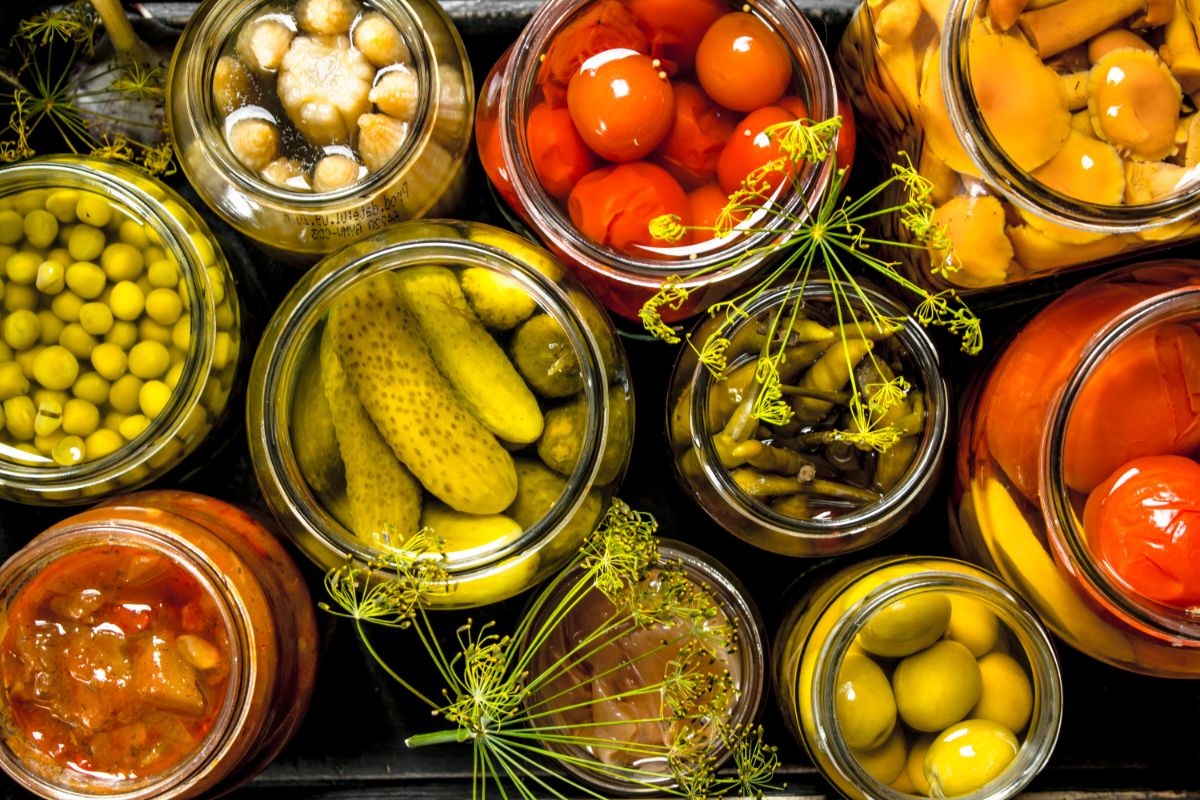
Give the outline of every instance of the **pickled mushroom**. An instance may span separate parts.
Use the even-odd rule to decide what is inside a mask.
[[[1200,113],[1190,115],[1187,131],[1186,148],[1185,152],[1184,165],[1189,168],[1193,168],[1200,163]]]
[[[1145,13],[1133,21],[1133,26],[1139,28],[1152,28],[1166,25],[1173,21],[1176,14],[1176,0],[1147,0]]]
[[[1060,76],[1067,99],[1067,106],[1070,111],[1077,111],[1088,108],[1088,87],[1089,73],[1084,71],[1065,74]]]
[[[280,145],[280,135],[276,125],[266,120],[255,118],[244,118],[235,122],[228,130],[227,137],[230,149],[241,163],[249,169],[255,172],[261,171],[277,157]]]
[[[420,104],[418,80],[415,72],[404,67],[400,67],[383,73],[370,91],[369,98],[384,113],[403,121],[411,121],[415,116]]]
[[[1182,90],[1168,68],[1155,54],[1135,49],[1122,49],[1109,52],[1093,67],[1089,82],[1089,108],[1094,128],[1100,137],[1139,160],[1158,161],[1170,155],[1175,149],[1175,133],[1182,106]]]
[[[353,28],[353,41],[356,48],[375,66],[381,68],[394,64],[408,62],[410,56],[408,48],[400,32],[385,15],[372,10],[364,15]]]
[[[296,30],[285,21],[286,16],[274,14],[266,14],[244,26],[237,36],[236,51],[242,62],[251,69],[263,73],[272,73],[279,68],[292,43]]]
[[[1072,129],[1063,148],[1047,163],[1032,173],[1033,177],[1046,186],[1068,197],[1086,202],[1107,205],[1119,205],[1125,197],[1125,168],[1123,160],[1115,147]]]
[[[940,32],[945,24],[949,9],[951,0],[920,0],[922,6],[927,14],[934,22]]]
[[[295,190],[308,190],[310,186],[303,165],[295,159],[285,158],[278,158],[267,165],[261,172],[262,177],[270,183],[281,188],[287,188]]]
[[[945,103],[941,70],[940,48],[934,48],[927,62],[920,90],[920,110],[926,145],[951,169],[959,173],[980,177],[980,173],[962,145],[951,121]]]
[[[1192,170],[1174,164],[1157,162],[1153,163],[1130,161],[1125,165],[1126,179],[1125,201],[1131,205],[1151,203],[1173,194],[1196,180]]]
[[[1092,38],[1088,44],[1088,60],[1093,65],[1105,55],[1113,50],[1125,48],[1134,48],[1153,52],[1154,48],[1142,38],[1136,34],[1123,28],[1115,28],[1104,32]]]
[[[349,36],[299,36],[294,39],[281,64],[278,80],[278,95],[289,117],[299,131],[313,144],[319,146],[348,143],[356,130],[358,117],[371,111],[370,91],[376,71],[362,54],[352,47]]]
[[[893,44],[909,40],[922,13],[922,8],[919,0],[869,0],[869,5],[873,14],[875,33],[880,41]]]
[[[1068,266],[1087,263],[1112,256],[1124,249],[1127,243],[1124,237],[1116,235],[1106,236],[1088,244],[1071,244],[1055,240],[1029,225],[1010,226],[1007,231],[1017,263],[1034,273],[1056,270]]]
[[[1164,62],[1168,64],[1174,77],[1178,80],[1185,92],[1192,92],[1200,88],[1200,45],[1197,41],[1196,22],[1187,11],[1188,0],[1177,0],[1177,12],[1165,29],[1164,42],[1159,51]],[[1200,4],[1196,7],[1200,12]]]
[[[251,104],[256,100],[256,88],[252,75],[245,65],[235,56],[226,56],[218,58],[213,77],[213,99],[220,112],[227,115],[244,105]]]
[[[359,133],[358,146],[358,153],[363,162],[372,173],[382,169],[394,155],[400,151],[407,137],[408,123],[384,114],[365,114],[358,118]]]
[[[988,17],[994,28],[1003,31],[1007,31],[1015,25],[1020,15],[1030,3],[1030,0],[992,0],[988,5]]]
[[[935,155],[927,145],[923,148],[918,168],[918,172],[930,182],[932,187],[931,201],[936,205],[944,204],[961,192],[962,184],[958,173],[949,167]]]
[[[1017,209],[1017,212],[1024,222],[1039,233],[1057,242],[1080,245],[1096,242],[1111,235],[1106,233],[1068,226],[1053,222],[1023,209]]]
[[[359,12],[359,7],[351,0],[301,0],[295,7],[295,19],[302,30],[309,34],[330,35],[345,34],[349,32],[352,23]]]
[[[1083,43],[1132,16],[1147,9],[1147,0],[1114,0],[1098,3],[1093,0],[1066,0],[1041,8],[1023,12],[1017,22],[1040,56],[1048,58]]]
[[[972,196],[957,196],[935,210],[934,222],[945,227],[954,248],[954,252],[962,270],[955,277],[970,280],[973,285],[986,286],[1003,282],[1013,257],[1013,248],[1005,233],[1005,212],[999,200],[990,195]]]
[[[359,178],[361,169],[360,165],[351,158],[337,153],[327,155],[317,162],[313,170],[312,181],[312,189],[317,192],[323,192],[334,191],[348,186],[356,182]]]

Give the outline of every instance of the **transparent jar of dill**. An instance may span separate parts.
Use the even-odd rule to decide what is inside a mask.
[[[325,570],[343,566],[348,560],[386,572],[388,560],[413,554],[412,538],[422,530],[437,546],[452,587],[432,599],[438,607],[471,607],[497,602],[533,586],[568,560],[600,519],[627,466],[633,438],[633,396],[625,354],[605,313],[546,251],[509,232],[473,222],[413,221],[364,239],[324,259],[292,289],[268,326],[251,370],[247,415],[251,459],[268,505],[300,549]]]
[[[923,328],[898,303],[872,288],[813,279],[797,292],[789,282],[767,289],[745,305],[742,320],[721,334],[730,343],[714,361],[709,345],[725,315],[708,316],[689,333],[690,345],[682,348],[672,375],[667,408],[667,428],[677,476],[683,487],[720,527],[756,546],[785,555],[823,557],[861,549],[897,531],[932,497],[942,465],[950,423],[949,395],[936,348]],[[778,387],[777,393],[767,393],[765,377]],[[714,374],[724,361],[723,378]]]
[[[430,0],[208,0],[195,11],[176,48],[167,81],[167,114],[172,140],[184,172],[204,201],[223,219],[271,253],[304,265],[357,239],[409,219],[443,215],[454,208],[465,193],[465,165],[474,106],[474,90],[469,61],[456,29],[437,3]]]

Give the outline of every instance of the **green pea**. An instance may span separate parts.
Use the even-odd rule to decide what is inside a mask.
[[[74,260],[67,249],[63,247],[60,247],[50,250],[46,257],[46,260],[56,262],[60,264],[65,268],[75,261]]]
[[[75,381],[79,373],[79,364],[75,355],[64,347],[57,345],[53,345],[44,348],[37,357],[34,364],[34,377],[43,387],[54,390],[61,390],[69,388]]]
[[[197,228],[193,214],[175,201],[168,199],[162,203],[163,209],[177,219],[189,233],[194,232]],[[155,233],[153,230],[148,233]]]
[[[25,216],[34,209],[43,208],[45,200],[49,193],[48,190],[34,189],[36,190],[28,190],[12,197],[15,210]]]
[[[153,287],[160,288],[173,289],[177,287],[179,280],[179,272],[175,264],[165,259],[159,259],[149,262],[148,274],[149,282]],[[146,251],[148,261],[150,250]]]
[[[37,276],[39,266],[44,260],[40,254],[27,250],[23,250],[11,256],[7,261],[5,266],[8,279],[14,284],[23,285],[33,284]]]
[[[18,363],[14,361],[8,361],[0,364],[0,401],[5,401],[13,397],[26,394],[29,390],[30,384]]]
[[[71,390],[74,397],[87,401],[99,407],[107,402],[111,384],[97,372],[88,372],[81,375],[76,381]]]
[[[74,261],[91,262],[100,257],[104,249],[106,240],[104,232],[88,225],[80,224],[70,230],[66,248]]]
[[[34,380],[34,373],[33,369],[34,363],[37,357],[44,348],[42,345],[36,345],[20,352],[15,355],[14,360],[20,367],[25,377],[30,381]]]
[[[7,343],[0,339],[0,363],[11,361],[13,358],[13,350]]]
[[[108,245],[101,254],[101,267],[112,282],[136,280],[142,272],[144,265],[143,254],[135,247],[125,242],[119,242]]]
[[[139,406],[143,414],[151,418],[157,417],[169,402],[172,392],[163,382],[156,380],[150,380],[143,385],[139,394]]]
[[[50,453],[52,459],[61,466],[70,466],[82,462],[86,454],[86,447],[83,439],[78,436],[64,435],[54,443]]]
[[[157,341],[142,341],[133,347],[129,353],[128,360],[128,368],[130,372],[140,378],[148,380],[158,378],[165,374],[170,365],[169,353],[166,347]]]
[[[45,260],[38,266],[35,282],[36,288],[44,294],[55,295],[63,291],[65,287],[65,267],[57,261]]]
[[[95,264],[87,261],[77,261],[68,267],[66,271],[66,284],[80,297],[91,300],[100,297],[106,286],[106,277],[102,269]]]
[[[31,211],[26,215],[23,226],[26,239],[33,247],[45,248],[54,243],[58,234],[59,222],[50,212],[39,208]]]
[[[24,237],[24,220],[21,214],[14,210],[10,209],[0,212],[0,244],[10,245],[18,242]]]
[[[40,295],[33,285],[14,285],[8,287],[4,293],[3,304],[6,311],[13,312],[20,310],[33,310],[37,308]]]
[[[172,331],[172,343],[176,349],[185,351],[188,350],[191,342],[190,319],[190,315],[184,315],[175,325]]]
[[[234,318],[233,311],[227,299],[216,308],[215,320],[217,329],[224,331],[231,330],[234,323]]]
[[[13,438],[20,441],[29,441],[33,439],[35,433],[34,426],[36,415],[36,408],[32,399],[26,395],[20,395],[5,400],[3,404],[6,428]]]
[[[0,245],[0,265],[6,264],[9,258],[13,255],[18,252],[18,249],[10,245]],[[0,277],[6,272],[0,268]]]
[[[79,322],[86,332],[96,336],[101,336],[107,333],[112,327],[114,323],[114,317],[108,306],[97,302],[91,302],[83,305],[79,314]]]
[[[190,238],[198,253],[201,261],[206,267],[213,268],[216,263],[216,252],[210,239],[202,233],[198,231],[190,234]]]
[[[116,321],[105,337],[105,341],[111,343],[118,345],[122,350],[129,350],[138,342],[139,338],[138,326],[132,322],[122,321]]]
[[[91,351],[90,356],[91,364],[98,374],[109,381],[115,381],[123,376],[127,370],[127,357],[124,349],[113,343],[108,342],[95,346]]]
[[[136,414],[127,417],[119,424],[118,431],[123,438],[130,441],[138,437],[150,424],[150,419],[143,414]]]
[[[55,403],[62,405],[66,403],[72,397],[68,392],[41,387],[34,390],[31,394],[35,406],[39,406],[43,403],[48,402]]]
[[[214,304],[220,304],[225,298],[226,293],[225,278],[224,273],[220,270],[214,267],[209,267],[206,271],[208,276]]]
[[[158,324],[148,317],[143,317],[138,324],[138,335],[141,340],[157,342],[165,346],[172,344],[172,328]]]
[[[102,422],[102,427],[114,430],[119,430],[120,423],[129,416],[116,411],[109,411],[105,416]]]
[[[39,338],[40,344],[47,345],[57,344],[65,325],[53,312],[47,309],[43,309],[36,312],[41,324],[41,333]]]
[[[82,298],[70,291],[64,291],[54,297],[51,303],[51,310],[61,319],[69,323],[79,321],[81,309],[85,302]]]
[[[200,433],[208,424],[208,414],[206,409],[202,405],[197,405],[193,407],[184,421],[180,426],[178,430],[178,435],[183,441],[188,441]]]
[[[83,328],[80,323],[70,323],[63,330],[58,339],[58,343],[75,357],[79,359],[89,358],[90,354],[97,345],[97,340]]]
[[[146,235],[145,226],[142,224],[133,220],[127,219],[120,223],[118,237],[121,242],[131,245],[140,250],[145,250],[149,245],[149,241]]]
[[[145,305],[145,297],[136,284],[131,281],[123,280],[113,287],[112,294],[109,305],[115,318],[126,321],[132,321],[141,316]]]
[[[82,192],[76,206],[76,214],[80,222],[100,228],[109,224],[113,217],[113,210],[108,200],[96,194],[88,192]]]
[[[15,351],[21,351],[32,347],[39,337],[41,332],[41,322],[33,311],[26,309],[22,309],[11,312],[3,321],[2,329],[4,341]]]
[[[36,434],[36,418],[35,420],[35,434],[33,442],[34,446],[39,453],[50,456],[53,448],[65,435],[60,428],[44,436]]]
[[[100,414],[97,406],[85,400],[74,398],[67,401],[63,408],[62,417],[62,430],[69,435],[87,436],[100,427]]]
[[[132,414],[139,412],[139,397],[144,382],[132,374],[127,374],[114,381],[110,389],[109,404],[114,410],[123,414]]]
[[[225,368],[236,355],[236,348],[231,336],[228,332],[220,332],[215,337],[212,362],[214,369],[221,370]]]
[[[86,459],[91,460],[102,458],[115,452],[123,446],[124,442],[119,433],[106,429],[101,429],[94,432],[86,438],[85,443]]]
[[[177,387],[182,375],[184,367],[184,363],[182,361],[173,365],[168,371],[164,379],[164,383],[173,390]]]
[[[154,287],[150,283],[147,275],[143,274],[135,281],[136,286],[141,290],[144,296],[148,296]]]
[[[64,224],[76,221],[75,211],[79,197],[79,191],[71,189],[61,189],[50,192],[46,200],[45,205],[46,210],[53,214],[58,222]]]
[[[35,431],[35,436],[48,437],[59,429],[62,421],[63,406],[52,399],[39,403],[34,425]]]
[[[145,309],[147,314],[156,322],[163,325],[173,325],[180,319],[182,312],[182,302],[175,291],[165,288],[157,288],[151,290],[146,298]]]

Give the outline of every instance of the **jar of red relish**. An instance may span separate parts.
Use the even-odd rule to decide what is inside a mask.
[[[1200,677],[1200,347],[1200,262],[1161,262],[1129,266],[1077,286],[1039,313],[1019,332],[967,399],[960,435],[954,500],[957,546],[974,561],[996,572],[1024,596],[1061,639],[1088,655],[1127,670],[1164,677]]]
[[[0,694],[0,767],[25,789],[43,797],[189,798],[222,794],[249,779],[277,755],[297,729],[312,694],[316,669],[316,623],[312,604],[299,570],[274,536],[250,513],[210,497],[178,491],[154,491],[124,496],[62,521],[37,536],[0,568],[0,666],[4,687]]]
[[[830,64],[814,29],[788,0],[758,0],[745,4],[714,0],[550,0],[540,7],[511,49],[494,66],[483,87],[476,115],[476,134],[482,162],[498,193],[553,252],[570,265],[610,311],[632,319],[668,277],[704,273],[682,283],[694,293],[681,309],[664,309],[663,319],[679,320],[707,307],[745,282],[765,260],[757,250],[794,225],[829,183],[834,167],[828,161],[804,170],[789,182],[779,170],[769,178],[762,204],[771,206],[742,221],[731,235],[716,239],[710,231],[694,230],[676,244],[652,236],[649,222],[664,214],[676,214],[684,225],[711,227],[729,197],[752,171],[781,156],[777,141],[763,133],[768,127],[801,118],[824,120],[838,114],[838,97]],[[845,128],[840,135],[843,150],[852,140]]]

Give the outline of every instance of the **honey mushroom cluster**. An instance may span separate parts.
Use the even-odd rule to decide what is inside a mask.
[[[290,10],[271,7],[259,12],[240,29],[230,53],[220,56],[214,74],[213,99],[223,119],[226,140],[235,157],[248,169],[275,186],[296,191],[328,192],[346,188],[383,169],[402,148],[421,104],[419,80],[402,33],[382,12],[365,9],[352,0],[301,0]]]
[[[1200,7],[1185,0],[1119,0],[1100,4],[1084,0],[995,0],[984,4],[981,17],[973,23],[968,49],[970,78],[978,111],[992,136],[1019,169],[1068,199],[1103,206],[1141,205],[1160,200],[1188,186],[1200,158],[1200,46],[1197,42]],[[1143,242],[1171,239],[1193,228],[1188,221],[1129,235],[1104,234],[1060,225],[1008,204],[987,188],[954,130],[945,102],[940,52],[949,0],[869,0],[878,54],[890,77],[887,87],[867,87],[873,103],[903,104],[925,132],[919,171],[934,184],[935,220],[947,227],[961,271],[949,274],[949,280],[967,286],[996,286],[1030,273],[1050,271],[1110,256]],[[935,253],[935,264],[949,256]]]

